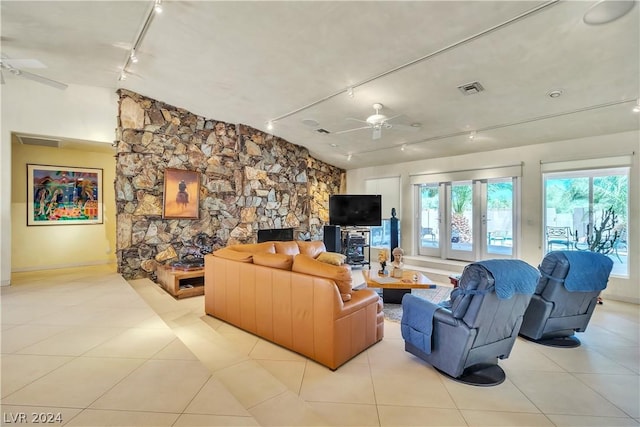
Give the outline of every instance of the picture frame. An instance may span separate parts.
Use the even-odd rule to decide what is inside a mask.
[[[78,167],[31,164],[27,164],[27,226],[70,225],[87,225],[103,223],[103,169]]]
[[[199,172],[179,169],[165,169],[164,174],[163,213],[162,215],[163,219],[199,219],[200,176]]]

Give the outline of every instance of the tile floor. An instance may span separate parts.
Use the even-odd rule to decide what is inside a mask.
[[[110,266],[14,274],[13,286],[1,288],[1,373],[2,425],[10,425],[23,412],[29,421],[33,414],[61,414],[53,424],[73,426],[116,425],[124,426],[309,425],[369,426],[640,426],[640,326],[638,305],[612,301],[597,307],[587,332],[578,335],[584,345],[576,349],[551,349],[518,339],[510,358],[499,363],[507,373],[507,381],[497,387],[481,388],[462,385],[440,376],[433,368],[404,351],[398,323],[385,322],[385,339],[333,372],[305,358],[203,314],[203,296],[177,301],[147,279],[126,282]]]

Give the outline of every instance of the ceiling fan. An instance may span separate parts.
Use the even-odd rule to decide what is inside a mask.
[[[66,89],[68,85],[42,76],[25,71],[21,68],[46,68],[46,66],[39,61],[34,59],[11,59],[2,54],[0,61],[0,83],[5,85],[5,81],[3,71],[7,71],[13,75],[35,81],[62,90]]]
[[[353,118],[347,118],[346,120],[356,121],[365,124],[366,126],[334,132],[334,134],[341,134],[359,130],[372,129],[372,139],[376,140],[381,138],[383,129],[399,128],[416,130],[416,126],[408,126],[389,123],[393,119],[400,116],[400,115],[389,117],[381,113],[383,106],[381,103],[376,103],[372,105],[376,114],[371,115],[364,120]]]

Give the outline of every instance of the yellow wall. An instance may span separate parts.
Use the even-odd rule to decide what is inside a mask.
[[[115,160],[113,152],[104,148],[104,144],[96,143],[95,152],[90,143],[86,149],[75,149],[32,146],[16,143],[12,145],[12,191],[11,195],[12,225],[12,255],[11,268],[12,272],[111,263],[115,262],[115,197],[113,184],[115,177]],[[103,224],[80,225],[27,226],[27,207],[26,203],[27,181],[27,163],[36,164],[96,168],[103,168]]]

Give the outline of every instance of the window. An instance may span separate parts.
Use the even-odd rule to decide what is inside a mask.
[[[627,237],[628,217],[629,167],[578,170],[562,172],[544,173],[545,250],[590,250],[603,253],[614,261],[612,275],[628,276],[628,248]],[[557,234],[566,229],[563,236],[548,234],[553,232]]]

